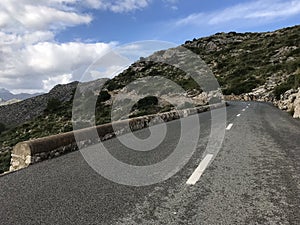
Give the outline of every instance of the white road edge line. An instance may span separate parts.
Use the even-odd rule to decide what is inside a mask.
[[[196,183],[201,177],[204,172],[208,166],[214,155],[210,154],[207,154],[203,160],[201,162],[194,172],[191,176],[186,183],[188,185],[195,185]]]
[[[237,117],[240,117],[241,115],[242,114],[238,114]]]
[[[233,124],[232,123],[228,125],[226,129],[226,130],[230,130],[232,128]]]

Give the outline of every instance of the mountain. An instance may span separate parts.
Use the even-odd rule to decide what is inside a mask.
[[[112,110],[112,104],[118,94],[129,92],[122,105],[129,105],[135,101],[138,93],[146,93],[150,90],[155,93],[164,94],[168,97],[169,102],[162,99],[149,96],[137,101],[126,114],[117,115],[119,119],[161,112],[170,111],[176,106],[180,108],[188,107],[195,105],[204,105],[213,99],[219,101],[219,93],[203,89],[190,77],[176,67],[161,63],[153,62],[160,58],[169,59],[179,65],[180,59],[186,57],[179,49],[183,47],[199,55],[212,71],[219,83],[226,100],[250,100],[271,102],[280,108],[289,112],[296,117],[300,117],[300,91],[299,87],[300,81],[300,25],[271,32],[255,33],[238,33],[234,32],[220,33],[207,37],[187,41],[182,45],[174,49],[157,52],[150,56],[134,63],[127,69],[112,79],[100,80],[81,85],[81,95],[77,99],[82,105],[73,108],[73,100],[75,91],[79,83],[75,82],[65,85],[58,85],[48,93],[7,106],[0,106],[0,122],[6,125],[9,129],[0,135],[0,149],[9,149],[18,142],[64,132],[72,131],[72,109],[76,112],[86,109],[92,105],[90,100],[99,94],[95,108],[95,121],[97,125],[111,122],[111,112],[123,112],[121,107]],[[141,89],[128,89],[127,85],[141,78],[159,76],[172,81],[185,90],[187,94],[175,94],[169,97],[170,87],[169,83],[162,83],[165,88],[158,88],[150,81],[144,83],[145,87]],[[82,123],[82,127],[90,126],[91,115],[84,113],[77,118]],[[193,67],[197,70],[204,70],[191,60],[184,66]],[[104,88],[100,91],[96,89],[104,84]],[[9,158],[6,154],[5,160],[7,166]],[[192,101],[193,105],[188,100]]]
[[[271,32],[257,33],[238,33],[234,32],[226,33],[218,33],[212,36],[191,41],[188,41],[183,45],[196,53],[207,63],[214,73],[222,87],[223,92],[228,100],[250,100],[270,102],[281,109],[289,112],[296,118],[300,118],[300,91],[299,87],[300,83],[300,25],[292,27],[286,28]]]
[[[33,97],[43,94],[44,93],[40,93],[30,94],[26,93],[14,94],[9,91],[8,90],[4,88],[0,88],[0,97],[2,100],[3,101],[7,101],[15,99],[19,100],[23,100]]]

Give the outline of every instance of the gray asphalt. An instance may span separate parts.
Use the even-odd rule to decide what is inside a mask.
[[[227,124],[233,123],[233,127],[226,132],[223,144],[216,157],[195,186],[187,186],[186,182],[201,161],[208,141],[211,120],[210,112],[199,114],[201,132],[196,151],[185,167],[175,175],[163,182],[145,187],[136,187],[121,185],[108,180],[97,173],[88,165],[79,152],[71,153],[58,158],[33,165],[28,168],[12,174],[0,177],[0,224],[129,224],[229,224],[300,224],[300,121],[268,104],[252,102],[248,109],[242,111],[249,103],[241,102],[231,102],[227,110]],[[125,148],[115,139],[108,140],[103,144],[109,149],[111,154],[118,159],[134,165],[150,165],[161,161],[169,156],[178,142],[180,123],[172,120],[168,125],[168,134],[164,142],[156,149],[150,152],[136,152]],[[149,134],[148,129],[136,132],[137,137],[146,138]],[[194,132],[193,127],[189,132]]]

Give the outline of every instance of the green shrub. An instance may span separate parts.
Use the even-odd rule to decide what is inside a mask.
[[[273,93],[276,99],[279,100],[281,95],[285,93],[287,91],[294,88],[295,89],[299,87],[300,83],[300,73],[295,74],[297,75],[292,75],[288,77],[287,81],[279,85],[274,89]]]
[[[106,85],[108,91],[111,91],[123,88],[125,86],[121,84],[114,80],[110,80]]]
[[[183,79],[176,82],[179,86],[180,86],[186,91],[195,89],[201,91],[202,91],[201,88],[197,82],[191,77],[187,78],[189,79]]]
[[[148,96],[144,98],[139,100],[136,105],[136,108],[140,110],[145,109],[146,109],[150,106],[158,105],[158,98],[154,96]]]
[[[106,91],[101,91],[98,97],[98,101],[103,102],[104,102],[110,99],[111,97],[111,95]]]
[[[228,95],[233,94],[238,95],[251,92],[254,88],[258,87],[259,85],[263,83],[263,80],[260,80],[253,77],[249,77],[247,80],[237,79],[231,81],[230,86],[224,89],[223,92],[224,95]]]
[[[281,95],[282,94],[283,94],[292,87],[286,83],[285,83],[283,84],[282,84],[278,86],[274,89],[273,93],[276,99],[279,100]]]

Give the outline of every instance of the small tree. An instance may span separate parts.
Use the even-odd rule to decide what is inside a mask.
[[[144,98],[139,100],[137,103],[137,109],[141,110],[142,109],[147,109],[148,107],[158,105],[158,98],[154,96],[148,96]]]
[[[100,102],[104,102],[110,99],[111,97],[111,95],[106,91],[101,91],[98,97],[98,99]]]

